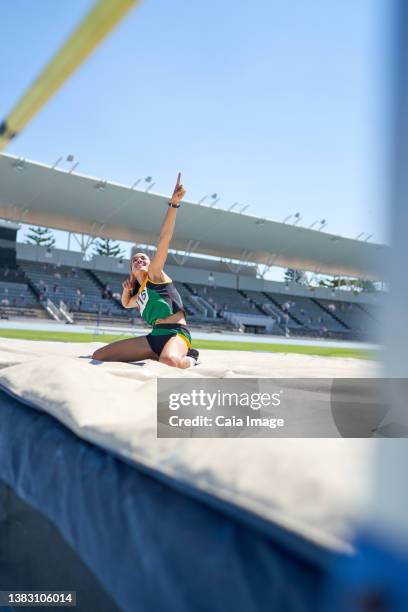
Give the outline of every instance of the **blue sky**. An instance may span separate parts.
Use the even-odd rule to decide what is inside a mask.
[[[389,18],[386,0],[221,0],[146,0],[128,16],[8,148],[7,152],[51,164],[61,155],[75,154],[79,172],[127,184],[151,174],[156,182],[153,192],[170,193],[179,169],[192,202],[213,191],[220,195],[219,207],[227,208],[236,201],[250,205],[248,213],[279,220],[299,210],[306,226],[318,219],[327,218],[327,231],[353,237],[362,232],[375,233],[374,241],[387,239],[387,225],[383,208],[385,155],[389,30]],[[90,0],[53,1],[7,0],[2,5],[2,36],[0,40],[1,66],[0,117],[4,117],[93,4]]]

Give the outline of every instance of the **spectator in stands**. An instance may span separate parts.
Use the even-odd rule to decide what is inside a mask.
[[[22,305],[26,304],[25,303],[25,296],[24,292],[21,292],[19,297],[20,297],[21,306]]]
[[[9,302],[10,303],[8,298],[7,297],[3,297],[1,301],[1,305],[5,306],[9,306]]]
[[[58,286],[56,283],[53,287],[53,292],[56,293],[58,292]]]
[[[208,276],[208,286],[215,289],[216,288],[214,275],[211,271]]]
[[[112,290],[109,284],[107,284],[106,287],[106,291],[108,296],[111,297],[112,297]]]

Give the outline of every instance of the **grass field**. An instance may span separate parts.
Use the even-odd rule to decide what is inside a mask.
[[[336,357],[349,357],[361,359],[377,359],[378,353],[374,350],[306,345],[264,343],[232,341],[212,340],[194,340],[194,347],[198,349],[260,351],[264,352],[292,353]],[[63,342],[77,342],[81,343],[96,342],[108,343],[120,339],[133,336],[120,335],[108,335],[98,336],[90,334],[52,331],[47,331],[0,329],[0,337],[30,340],[56,341]]]

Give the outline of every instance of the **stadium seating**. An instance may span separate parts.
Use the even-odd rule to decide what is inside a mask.
[[[34,294],[29,289],[26,283],[8,282],[0,281],[0,305],[3,306],[21,307],[38,306],[38,302]]]
[[[173,281],[184,303],[189,324],[204,330],[222,331],[235,329],[236,324],[223,317],[232,313],[239,315],[260,315],[272,317],[276,323],[274,329],[276,334],[284,333],[299,336],[370,339],[370,329],[379,318],[377,306],[333,300],[291,295],[287,293],[277,293],[249,290],[241,290],[204,284]],[[120,303],[123,281],[128,273],[105,272],[49,263],[21,260],[16,269],[0,268],[0,313],[3,318],[24,316],[37,317],[49,317],[41,305],[48,297],[57,307],[62,299],[76,322],[128,325],[145,325],[136,309],[124,309]]]
[[[20,261],[20,265],[26,275],[33,283],[40,294],[39,300],[49,298],[57,307],[61,299],[65,303],[69,311],[74,313],[90,313],[127,318],[127,312],[116,302],[108,297],[102,299],[102,289],[86,270],[67,266],[27,261]]]
[[[37,300],[35,293],[28,287],[24,273],[19,267],[11,269],[6,266],[0,268],[0,318],[5,319],[25,317],[36,318],[48,318],[48,316]]]
[[[380,323],[382,319],[382,315],[380,306],[376,304],[358,304],[358,308],[365,314],[369,316],[370,320],[376,323]]]
[[[331,313],[331,315],[343,323],[348,329],[358,333],[366,333],[369,331],[369,327],[372,322],[369,317],[358,305],[348,302],[333,300],[328,300],[320,299],[315,301],[318,303],[327,311]]]
[[[317,331],[346,332],[348,328],[328,313],[322,307],[310,298],[273,293],[266,294],[271,298],[273,302],[279,305],[284,313],[286,312],[290,318],[288,322],[289,328],[297,329],[304,327],[310,330]]]
[[[271,317],[276,321],[277,325],[275,325],[274,330],[277,335],[287,334],[289,329],[288,323],[290,322],[289,317],[284,315],[279,305],[274,303],[265,293],[259,291],[247,290],[243,293],[254,303],[255,303],[259,311]],[[292,322],[296,327],[299,323]]]
[[[7,267],[9,266],[2,266],[0,263],[0,282],[13,283],[24,283],[24,273],[22,269],[18,267],[12,268]]]
[[[212,305],[220,315],[225,309],[232,313],[253,314],[260,314],[255,304],[253,303],[237,290],[229,288],[219,287],[214,287],[191,283],[187,283],[194,293],[194,291]]]
[[[103,286],[109,290],[114,294],[117,294],[121,296],[123,291],[122,284],[128,276],[126,273],[121,274],[117,273],[108,272],[92,271],[92,275],[97,278],[99,282],[101,287]]]

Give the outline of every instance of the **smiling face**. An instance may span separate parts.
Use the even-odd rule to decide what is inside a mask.
[[[131,268],[134,275],[136,275],[136,272],[143,271],[147,272],[150,262],[150,258],[144,253],[137,253],[133,255],[131,262]]]

